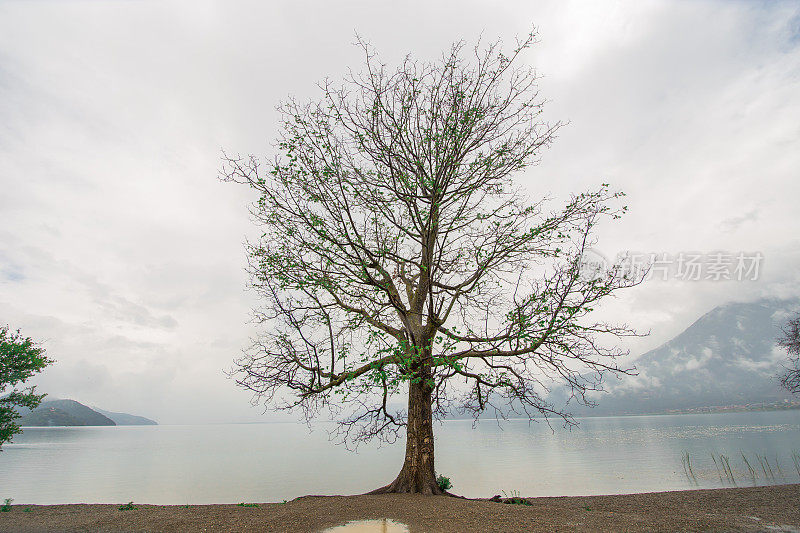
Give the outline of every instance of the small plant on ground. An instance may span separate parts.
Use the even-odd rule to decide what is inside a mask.
[[[190,505],[188,504],[181,506],[181,508],[186,508],[186,509],[190,508]]]
[[[521,497],[519,491],[515,490],[511,490],[510,494],[506,494],[504,490],[503,493],[506,499],[502,502],[508,504],[525,505],[530,506],[533,504],[526,499]]]
[[[23,512],[29,513],[33,512],[33,509],[29,507],[28,507],[26,508],[25,508]]]
[[[238,506],[247,507],[259,507],[259,505],[255,503],[246,503],[242,502],[237,504]]]
[[[437,484],[439,488],[443,491],[448,491],[452,486],[452,482],[451,484],[450,478],[443,475],[439,475],[436,479]]]
[[[133,502],[132,501],[119,507],[119,510],[124,511],[129,510],[133,510],[137,509]]]
[[[11,509],[11,502],[14,500],[10,498],[5,498],[4,503],[0,508],[0,512],[9,512]]]

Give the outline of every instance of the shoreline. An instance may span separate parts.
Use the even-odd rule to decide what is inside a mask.
[[[497,503],[484,498],[478,500],[444,496],[394,495],[304,496],[285,503],[259,503],[254,506],[231,504],[185,505],[134,505],[134,509],[120,510],[120,504],[12,505],[11,511],[0,513],[0,531],[17,532],[48,531],[229,531],[312,532],[343,524],[349,521],[388,518],[408,526],[412,533],[465,531],[487,532],[516,531],[697,531],[703,530],[800,532],[800,484],[752,487],[705,489],[598,496],[568,496],[527,498],[531,506]]]

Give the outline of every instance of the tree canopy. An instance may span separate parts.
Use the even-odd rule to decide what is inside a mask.
[[[44,349],[30,338],[23,337],[19,330],[15,332],[9,330],[8,326],[0,326],[0,447],[3,443],[11,441],[13,435],[20,432],[20,428],[14,421],[20,417],[17,408],[22,407],[33,409],[37,407],[45,395],[41,394],[35,394],[35,387],[19,388],[24,382],[35,374],[40,372],[53,361],[46,357]]]
[[[459,41],[436,62],[406,59],[394,70],[381,63],[371,46],[360,42],[365,58],[364,72],[351,74],[342,84],[323,81],[319,100],[302,103],[291,99],[280,106],[282,117],[274,159],[224,155],[223,179],[248,185],[259,195],[250,212],[263,235],[247,245],[252,286],[263,299],[255,314],[262,327],[253,345],[236,363],[237,383],[254,392],[255,400],[277,408],[299,408],[310,418],[326,407],[337,418],[340,437],[357,443],[377,436],[392,441],[404,427],[407,435],[406,467],[388,491],[432,492],[433,446],[430,419],[456,412],[560,416],[569,423],[569,413],[547,400],[548,387],[562,384],[575,400],[591,404],[587,391],[600,389],[604,374],[629,372],[615,362],[623,353],[616,345],[604,346],[602,337],[632,335],[631,329],[594,320],[592,312],[603,298],[636,282],[616,267],[589,275],[581,267],[583,254],[593,243],[593,229],[600,220],[619,218],[626,208],[615,205],[622,194],[605,185],[573,196],[560,208],[551,208],[547,198],[532,199],[511,179],[536,165],[562,124],[543,121],[536,71],[521,64],[521,54],[536,41],[533,33],[506,54],[499,43],[471,48]],[[407,397],[408,409],[396,406]]]

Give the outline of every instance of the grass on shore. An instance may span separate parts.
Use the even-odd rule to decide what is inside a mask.
[[[773,459],[765,454],[754,453],[755,458],[751,460],[744,452],[740,450],[741,462],[741,468],[727,454],[711,452],[710,454],[716,473],[721,485],[736,487],[750,483],[753,487],[762,484],[770,485],[791,483],[781,464],[780,457],[776,453]],[[698,475],[696,474],[697,464],[688,451],[683,451],[681,461],[685,477],[695,486],[699,486]],[[800,479],[800,453],[793,450],[790,456],[793,465]]]

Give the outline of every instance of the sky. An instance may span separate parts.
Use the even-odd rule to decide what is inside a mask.
[[[275,107],[289,95],[302,100],[319,97],[317,81],[340,79],[363,64],[355,34],[372,43],[386,64],[397,64],[406,54],[432,61],[454,41],[502,40],[509,45],[536,26],[540,40],[522,59],[540,72],[546,119],[569,121],[539,164],[515,177],[532,199],[548,195],[557,202],[606,182],[626,193],[627,216],[601,227],[594,248],[600,258],[656,253],[670,269],[602,306],[600,314],[651,334],[627,343],[632,359],[670,339],[715,306],[733,300],[800,296],[800,235],[796,210],[800,187],[800,2],[466,2],[294,2],[11,1],[0,1],[0,322],[40,341],[57,362],[34,380],[43,392],[107,409],[144,415],[165,423],[230,422],[270,420],[224,373],[257,330],[249,318],[256,296],[247,290],[245,238],[259,235],[246,210],[253,197],[246,188],[218,181],[221,151],[269,156],[278,133]],[[678,257],[697,256],[706,269],[716,255],[753,258],[760,270],[741,279],[687,279],[677,274]]]

